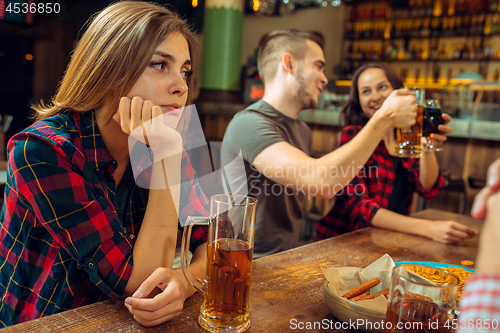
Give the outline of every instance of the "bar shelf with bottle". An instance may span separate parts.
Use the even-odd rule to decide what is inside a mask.
[[[375,1],[358,3],[348,7],[350,20],[346,22],[343,43],[343,60],[338,67],[339,79],[349,79],[352,74],[362,63],[382,61],[391,63],[404,74],[410,72],[410,78],[434,83],[446,81],[462,72],[476,72],[493,80],[492,73],[496,72],[500,58],[500,9],[497,0],[457,0],[453,1],[441,0],[395,0],[393,1]],[[454,67],[451,75],[449,67]]]
[[[500,12],[493,14],[482,14],[453,17],[435,17],[412,19],[399,19],[359,21],[351,21],[347,23],[344,36],[344,40],[376,40],[383,39],[416,38],[414,39],[437,37],[435,38],[452,37],[487,36],[500,34]]]

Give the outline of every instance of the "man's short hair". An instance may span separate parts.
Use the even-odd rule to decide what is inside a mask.
[[[303,60],[307,51],[306,40],[308,39],[317,43],[323,50],[323,40],[322,36],[316,33],[305,32],[293,29],[283,29],[274,31],[266,35],[261,39],[258,56],[258,68],[259,74],[263,82],[273,79],[276,76],[278,67],[281,57],[284,53],[290,53],[295,59]]]

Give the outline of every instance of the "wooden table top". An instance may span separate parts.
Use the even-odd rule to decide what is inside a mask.
[[[365,267],[386,253],[390,255],[394,261],[425,261],[440,262],[460,265],[460,261],[467,260],[475,261],[478,245],[478,237],[466,241],[458,245],[448,245],[432,241],[426,238],[375,228],[367,228],[254,260],[250,293],[251,315],[251,328],[246,332],[292,332],[290,321],[295,318],[299,322],[320,322],[324,319],[336,320],[327,307],[322,298],[322,288],[325,280],[320,267],[337,267],[350,266]],[[146,328],[135,321],[121,301],[109,300],[5,328],[1,332],[167,332],[206,332],[196,323],[203,297],[198,293],[187,300],[181,315],[174,320],[152,328]],[[483,223],[467,216],[430,209],[413,214],[413,216],[433,220],[454,220],[465,224],[479,231]],[[308,330],[308,332],[318,332],[321,330]]]

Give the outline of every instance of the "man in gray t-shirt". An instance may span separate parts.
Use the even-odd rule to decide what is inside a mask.
[[[414,124],[416,116],[416,99],[409,90],[396,90],[389,96],[356,137],[344,146],[318,159],[310,158],[311,132],[307,125],[297,119],[299,111],[316,107],[319,95],[327,82],[322,42],[316,35],[294,30],[278,30],[267,35],[262,41],[259,49],[258,62],[259,73],[264,83],[265,93],[262,99],[237,114],[228,125],[223,142],[239,148],[245,161],[249,195],[258,199],[255,233],[254,258],[292,248],[298,245],[300,231],[303,221],[303,205],[306,194],[322,198],[330,198],[348,184],[364,165],[386,133],[393,128],[405,128]],[[223,152],[222,156],[226,161],[239,152]],[[353,166],[358,170],[348,172]]]
[[[304,206],[305,194],[290,187],[286,187],[268,178],[255,166],[250,163],[262,150],[275,143],[285,141],[309,155],[312,141],[311,131],[305,123],[297,119],[291,118],[278,111],[264,101],[260,100],[237,114],[233,119],[225,134],[224,141],[235,143],[239,146],[245,163],[245,167],[248,183],[248,195],[258,199],[255,233],[255,239],[254,256],[258,257],[288,249],[298,246],[300,229],[304,220],[302,207]]]

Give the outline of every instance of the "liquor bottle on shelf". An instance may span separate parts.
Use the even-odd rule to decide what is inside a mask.
[[[413,17],[417,17],[418,15],[418,9],[416,5],[416,0],[409,0],[408,3],[408,7],[410,7],[410,16]]]
[[[354,26],[354,30],[353,37],[355,39],[359,39],[360,35],[360,26],[359,22],[356,22]]]
[[[478,50],[475,45],[474,40],[472,40],[471,48],[469,54],[469,59],[472,60],[476,60],[480,58],[477,56]]]
[[[464,60],[468,60],[469,58],[469,49],[467,45],[467,42],[464,42],[464,45],[461,51],[461,59]]]
[[[406,59],[405,42],[404,42],[399,45],[397,55],[397,60],[404,60]]]
[[[460,27],[460,30],[459,35],[463,36],[467,36],[470,32],[471,18],[470,16],[465,16],[462,21],[462,23]]]
[[[449,17],[448,28],[448,36],[455,36],[455,17],[451,17],[450,19]]]
[[[423,17],[428,17],[432,16],[432,11],[433,7],[432,0],[424,0],[423,3]]]
[[[433,18],[431,22],[431,35],[432,37],[436,37],[440,35],[442,26],[441,24],[441,20],[438,18]]]
[[[453,53],[453,60],[460,60],[461,58],[461,49],[458,45],[454,45],[452,53]]]
[[[354,59],[353,54],[353,43],[351,43],[348,48],[347,51],[347,58],[348,60],[352,60]]]
[[[483,34],[483,35],[487,36],[491,34],[491,15],[487,15],[486,18],[484,25]]]
[[[491,15],[490,30],[490,34],[495,35],[493,34],[497,34],[498,16],[496,13],[495,15]]]
[[[494,73],[492,78],[494,82],[495,81],[498,81],[500,77],[500,72],[497,68]]]
[[[422,37],[426,38],[430,36],[430,30],[429,28],[431,20],[430,18],[425,18],[423,22],[422,28],[420,31],[420,37]]]
[[[467,12],[465,12],[466,6],[465,0],[456,0],[455,7],[455,15],[463,15]]]
[[[361,37],[367,39],[371,38],[371,34],[372,32],[371,28],[371,24],[370,22],[366,22],[363,28],[363,34],[362,32]]]
[[[442,0],[435,0],[433,6],[432,16],[437,17],[443,16],[442,15],[443,11],[443,7]]]
[[[476,27],[476,33],[479,35],[484,34],[483,29],[484,29],[484,25],[485,15],[486,14],[482,13],[477,16]]]
[[[347,39],[351,39],[354,38],[354,24],[351,22],[350,22],[346,24],[345,38]]]
[[[442,27],[441,36],[446,36],[446,37],[450,36],[448,34],[448,22],[449,24],[448,18],[442,18]]]
[[[438,82],[440,75],[440,68],[439,66],[435,66],[434,68],[433,75],[433,82],[436,83]]]
[[[387,4],[388,3],[381,3],[377,11],[376,16],[377,18],[381,18],[382,19],[386,18],[388,13],[387,12],[389,8]]]
[[[490,6],[489,11],[492,12],[496,12],[498,8],[498,0],[490,0]]]
[[[447,13],[448,16],[452,16],[455,15],[455,0],[451,0],[449,1],[445,1],[445,3],[448,2]]]
[[[438,58],[439,53],[440,51],[440,47],[438,46],[437,48],[434,44],[434,47],[431,47],[430,58],[432,60],[437,60]]]
[[[387,40],[391,38],[393,23],[392,25],[391,21],[389,21],[385,24],[384,29],[383,38]]]
[[[364,51],[360,46],[358,49],[357,55],[357,59],[359,60],[363,60],[365,57]]]

